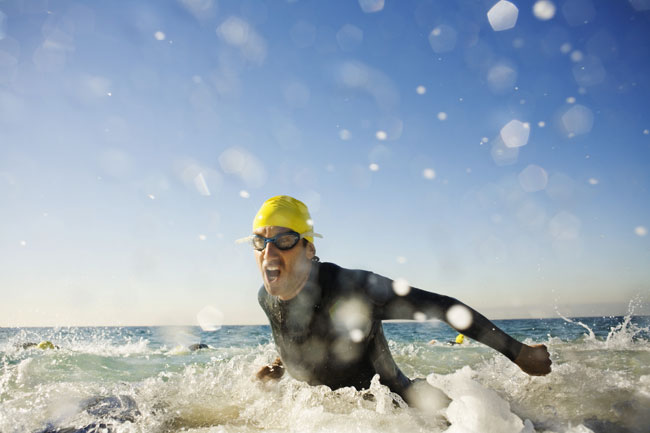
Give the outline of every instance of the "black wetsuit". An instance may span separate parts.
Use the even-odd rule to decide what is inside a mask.
[[[399,369],[393,359],[383,332],[382,320],[401,319],[413,319],[418,312],[425,314],[427,319],[439,319],[449,323],[446,312],[456,304],[466,307],[473,319],[469,328],[456,330],[497,350],[513,361],[523,345],[502,331],[482,315],[453,298],[413,288],[403,297],[395,293],[392,280],[367,271],[345,269],[331,263],[314,262],[308,282],[298,295],[290,300],[284,301],[268,294],[263,285],[259,290],[258,301],[269,319],[276,346],[284,365],[293,378],[315,385],[326,385],[333,389],[349,386],[364,389],[369,387],[374,374],[380,374],[380,382],[407,400],[406,391],[412,382]]]

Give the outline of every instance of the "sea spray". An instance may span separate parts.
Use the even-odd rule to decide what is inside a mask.
[[[256,370],[277,357],[268,326],[226,327],[214,332],[203,332],[197,327],[184,328],[189,341],[205,343],[209,348],[193,352],[166,337],[175,333],[161,328],[60,328],[0,329],[0,431],[4,433],[41,432],[48,426],[66,427],[87,425],[98,422],[113,423],[115,431],[152,432],[363,432],[472,432],[480,424],[481,431],[519,429],[525,433],[580,433],[612,431],[643,432],[650,423],[650,365],[649,318],[630,315],[625,317],[569,318],[592,329],[559,319],[498,321],[499,326],[524,342],[547,344],[554,362],[551,375],[531,378],[501,354],[470,340],[461,345],[446,344],[456,338],[454,330],[432,323],[384,323],[390,347],[398,364],[409,377],[427,378],[452,399],[447,408],[434,413],[407,407],[382,384],[374,381],[370,390],[338,389],[308,385],[285,375],[280,381],[264,384],[254,379]],[[131,420],[119,419],[120,410],[95,416],[84,406],[89,399],[122,397],[133,400],[138,409]],[[61,348],[55,350],[23,349],[21,343],[49,340]]]

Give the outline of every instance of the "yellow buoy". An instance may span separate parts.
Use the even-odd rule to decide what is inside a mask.
[[[462,344],[464,340],[464,335],[459,333],[455,340],[456,344]]]

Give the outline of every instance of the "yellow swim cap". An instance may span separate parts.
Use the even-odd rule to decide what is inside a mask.
[[[55,347],[53,343],[49,341],[46,340],[41,342],[37,345],[37,348],[44,350],[51,349],[55,349]]]
[[[253,231],[261,227],[272,226],[286,227],[300,234],[310,233],[304,238],[313,243],[313,237],[323,237],[313,232],[313,222],[310,216],[307,206],[302,202],[290,196],[282,195],[267,199],[259,210],[253,221]]]
[[[455,341],[458,344],[462,344],[464,340],[464,335],[462,334],[458,334]]]

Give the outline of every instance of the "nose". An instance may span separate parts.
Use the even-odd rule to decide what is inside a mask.
[[[279,254],[279,250],[276,245],[272,242],[268,242],[265,247],[263,251],[263,254],[267,257],[271,257],[275,256]]]

